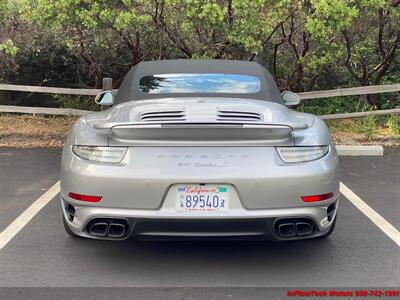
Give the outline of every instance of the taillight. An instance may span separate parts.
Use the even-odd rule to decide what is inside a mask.
[[[304,202],[316,202],[326,200],[332,198],[334,195],[334,193],[330,192],[330,193],[318,195],[302,196],[301,197]]]
[[[278,147],[276,148],[282,160],[287,163],[298,163],[312,161],[321,158],[327,154],[329,150],[329,146],[297,146],[295,147]]]
[[[72,147],[72,151],[78,156],[85,159],[96,162],[115,164],[119,163],[123,158],[127,151],[127,147],[110,147],[90,146],[76,145]]]
[[[68,195],[68,197],[72,198],[72,199],[81,201],[90,202],[99,202],[102,198],[101,196],[97,196],[85,195],[78,194],[70,192]]]

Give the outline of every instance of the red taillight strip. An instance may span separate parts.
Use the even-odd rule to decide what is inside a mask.
[[[97,196],[83,195],[70,192],[68,195],[68,197],[72,198],[72,199],[81,201],[90,202],[99,202],[102,198],[101,196]]]
[[[334,193],[330,192],[330,193],[318,195],[305,196],[301,196],[301,197],[304,202],[316,202],[326,200],[332,198],[334,195]]]

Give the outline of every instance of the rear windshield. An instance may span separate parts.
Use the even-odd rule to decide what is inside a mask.
[[[140,79],[139,86],[141,92],[152,94],[188,93],[241,93],[243,94],[256,93],[260,91],[260,80],[255,76],[236,74],[210,73],[195,73],[191,74],[187,73],[175,74],[157,74],[143,77]]]

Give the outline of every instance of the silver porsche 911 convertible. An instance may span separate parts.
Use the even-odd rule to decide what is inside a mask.
[[[334,229],[339,195],[339,171],[336,150],[325,123],[314,115],[293,111],[287,107],[299,104],[299,96],[290,92],[280,93],[269,72],[257,63],[222,60],[171,60],[139,63],[128,72],[115,98],[112,91],[105,91],[96,96],[96,103],[110,108],[99,112],[89,113],[79,118],[73,126],[64,147],[61,168],[61,201],[65,229],[69,235],[99,239],[120,240],[130,237],[140,239],[217,239],[254,238],[274,240],[292,240],[329,236]]]

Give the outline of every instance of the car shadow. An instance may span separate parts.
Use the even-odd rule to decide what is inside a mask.
[[[92,247],[91,258],[108,270],[118,270],[126,273],[142,271],[149,272],[157,270],[157,276],[170,276],[171,272],[175,274],[186,274],[190,271],[196,273],[219,274],[224,277],[233,272],[241,276],[240,273],[255,274],[264,272],[268,267],[269,273],[314,268],[321,269],[321,265],[334,264],[326,260],[332,257],[332,241],[328,238],[310,240],[279,242],[255,241],[143,241],[128,240],[120,242],[100,241],[81,239],[76,242],[82,245],[90,243]]]

